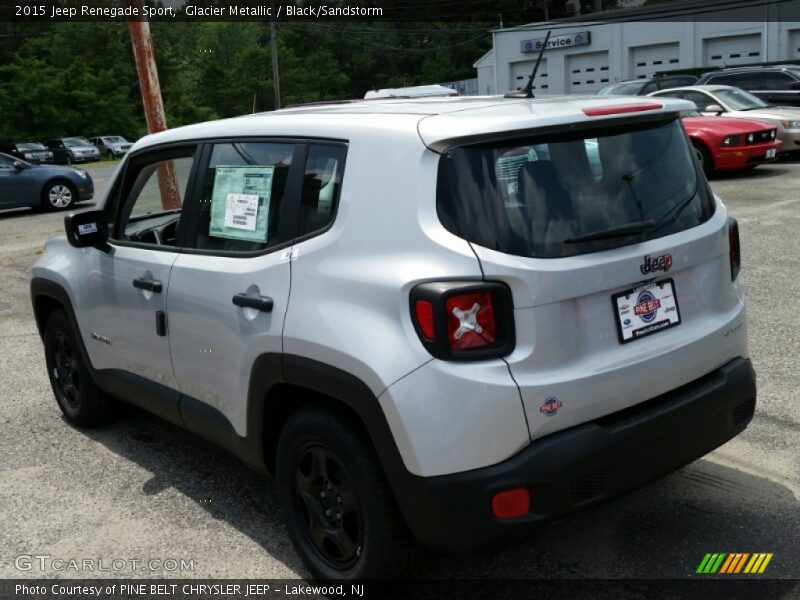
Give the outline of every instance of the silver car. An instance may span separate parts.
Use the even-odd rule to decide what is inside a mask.
[[[99,136],[90,138],[89,141],[99,149],[102,155],[106,156],[110,160],[125,155],[133,144],[121,136]]]
[[[737,87],[718,85],[695,85],[654,92],[648,96],[680,98],[694,102],[700,112],[707,116],[719,116],[763,121],[777,128],[777,136],[782,142],[781,153],[800,151],[800,108],[769,105],[754,95]]]
[[[756,408],[755,375],[749,360],[737,223],[707,184],[679,116],[694,106],[682,100],[594,96],[536,99],[476,97],[373,100],[300,107],[168,130],[139,140],[122,162],[99,208],[66,216],[65,235],[50,240],[33,268],[32,300],[54,398],[68,421],[81,426],[98,425],[115,399],[135,404],[226,448],[255,468],[274,474],[276,495],[292,541],[309,570],[320,580],[398,576],[420,556],[415,543],[461,552],[528,535],[543,525],[616,496],[694,461],[744,431]]]

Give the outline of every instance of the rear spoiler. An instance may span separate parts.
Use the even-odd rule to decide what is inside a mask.
[[[648,123],[669,122],[679,117],[682,112],[696,109],[693,103],[681,100],[665,103],[649,101],[636,102],[626,98],[627,104],[612,104],[605,106],[600,103],[593,103],[581,109],[581,113],[570,115],[570,121],[560,114],[558,119],[553,115],[542,114],[540,118],[535,118],[533,102],[528,114],[517,119],[493,119],[496,128],[487,127],[481,131],[467,132],[478,127],[464,126],[464,121],[458,124],[450,120],[447,115],[436,115],[423,118],[418,125],[419,134],[428,149],[441,154],[454,147],[546,136],[557,133],[576,134],[589,130],[605,130]],[[463,135],[445,136],[440,137],[435,134],[448,130],[467,130]],[[469,120],[474,116],[465,111],[457,114],[458,119]],[[434,125],[433,119],[440,121]]]

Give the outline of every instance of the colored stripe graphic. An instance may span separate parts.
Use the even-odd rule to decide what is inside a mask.
[[[742,554],[740,559],[737,563],[736,566],[734,573],[739,573],[743,567],[745,562],[750,555],[749,553],[745,553],[743,554]]]
[[[728,557],[723,564],[720,570],[720,573],[727,573],[735,556],[734,554],[729,554]]]
[[[696,571],[701,574],[737,574],[741,573],[748,574],[756,574],[764,573],[767,566],[773,557],[773,553],[706,553]]]
[[[765,572],[767,566],[771,560],[773,556],[773,553],[768,553],[765,558],[761,565],[759,571],[758,569],[758,573],[764,573],[764,570]]]
[[[710,559],[711,555],[710,553],[706,553],[703,559],[698,567],[696,571],[696,573],[705,573],[705,569]]]

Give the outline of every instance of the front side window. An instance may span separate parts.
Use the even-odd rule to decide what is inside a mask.
[[[564,134],[532,139],[460,147],[447,151],[440,160],[437,191],[437,206],[441,223],[451,232],[477,244],[506,253],[530,257],[557,258],[609,249],[663,236],[693,227],[707,220],[713,214],[714,202],[706,183],[700,174],[684,132],[678,119],[663,123],[599,130],[584,134]],[[595,239],[580,239],[634,224],[641,227],[635,234],[600,236]]]
[[[126,177],[126,185],[122,186],[123,194],[122,202],[117,198],[109,197],[109,210],[114,211],[117,205],[122,207],[117,226],[113,228],[111,237],[116,240],[175,247],[181,221],[183,204],[188,188],[194,157],[194,148],[179,152],[175,155],[152,161],[140,160],[133,163]]]
[[[91,147],[93,145],[88,140],[81,138],[69,138],[64,140],[65,146],[73,148]]]
[[[714,99],[701,92],[688,91],[683,93],[682,97],[694,103],[699,111],[705,111],[708,106],[717,103]]]
[[[209,163],[200,185],[199,218],[197,237],[195,244],[196,249],[224,252],[259,252],[279,243],[278,233],[282,206],[286,192],[289,172],[296,144],[285,142],[244,142],[220,143],[213,146]]]

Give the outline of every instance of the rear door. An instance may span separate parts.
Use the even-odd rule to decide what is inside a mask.
[[[240,436],[245,434],[247,397],[250,375],[255,359],[262,354],[280,355],[282,351],[282,330],[289,297],[291,272],[291,243],[297,228],[297,205],[306,151],[306,143],[289,140],[265,140],[244,139],[206,144],[198,179],[197,201],[192,205],[192,234],[189,249],[174,262],[170,280],[168,306],[172,362],[187,414],[201,403],[229,422]]]
[[[506,359],[521,392],[532,438],[615,412],[696,379],[730,359],[722,337],[709,336],[734,316],[740,308],[730,280],[725,209],[717,208],[706,182],[694,162],[687,139],[677,119],[657,123],[633,123],[581,133],[558,134],[456,149],[445,153],[440,178],[439,212],[445,226],[472,241],[486,280],[507,282],[513,293],[517,347]],[[527,161],[508,163],[509,155],[527,157]],[[516,181],[508,184],[510,166],[516,167]]]

